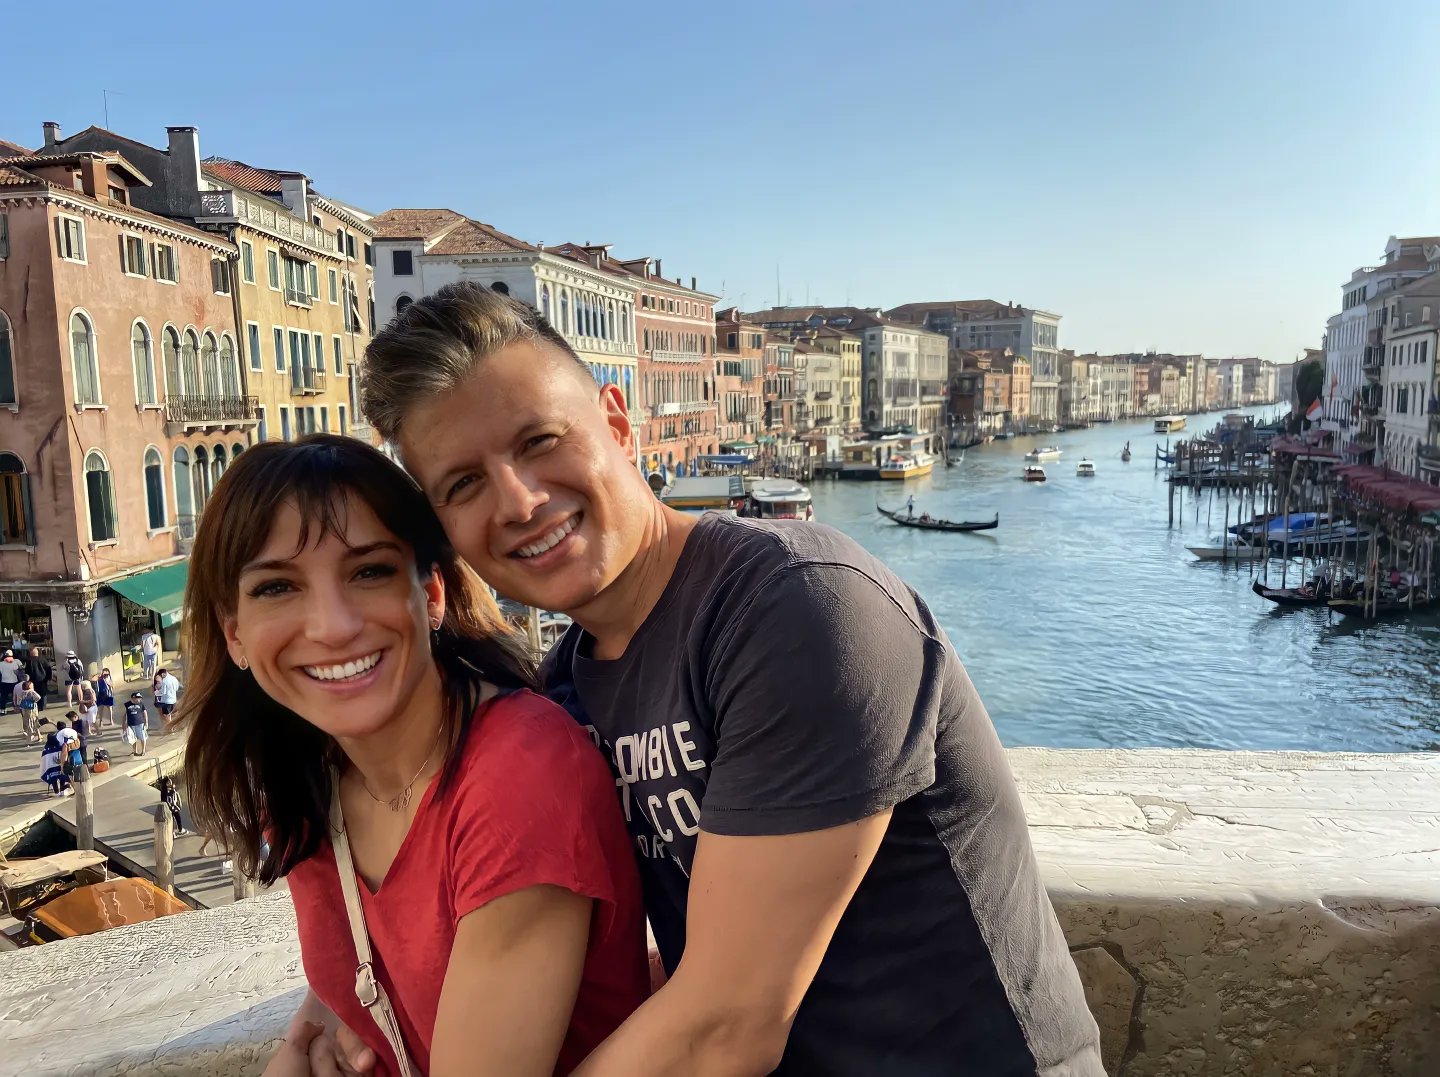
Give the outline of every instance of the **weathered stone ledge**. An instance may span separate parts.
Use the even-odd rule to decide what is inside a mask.
[[[1440,1071],[1440,756],[1016,749],[1009,755],[1026,800],[1037,852],[1104,1036],[1107,1067],[1126,1077],[1194,1077],[1222,1074],[1349,1077],[1427,1077]],[[6,1074],[257,1074],[304,989],[289,898],[282,895],[0,956],[0,1031]]]

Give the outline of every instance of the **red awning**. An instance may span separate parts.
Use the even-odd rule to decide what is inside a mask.
[[[1346,465],[1335,469],[1335,474],[1340,476],[1345,486],[1357,494],[1392,510],[1423,513],[1440,509],[1440,488],[1432,485],[1398,475],[1388,469],[1366,465]]]

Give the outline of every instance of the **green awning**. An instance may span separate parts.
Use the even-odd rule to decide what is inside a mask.
[[[159,613],[163,627],[173,626],[181,620],[184,594],[188,573],[188,559],[109,582],[108,587],[136,604]]]

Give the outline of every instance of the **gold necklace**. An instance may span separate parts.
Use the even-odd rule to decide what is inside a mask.
[[[363,788],[374,801],[386,805],[391,812],[398,813],[408,806],[411,801],[414,785],[429,764],[439,744],[443,730],[443,723],[441,729],[437,733],[437,737],[429,753],[415,774],[399,793],[393,798],[383,799],[375,795],[370,789],[363,775],[358,772]]]

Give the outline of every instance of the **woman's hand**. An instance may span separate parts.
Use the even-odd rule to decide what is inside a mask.
[[[333,1036],[322,1022],[307,1018],[307,1010],[303,1007],[292,1020],[281,1046],[264,1070],[262,1077],[367,1077],[375,1070],[376,1055],[346,1026],[340,1025]]]

